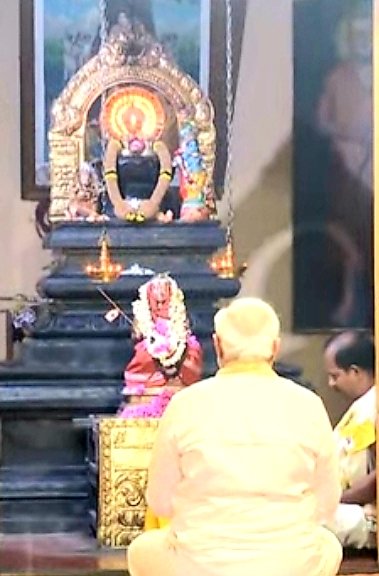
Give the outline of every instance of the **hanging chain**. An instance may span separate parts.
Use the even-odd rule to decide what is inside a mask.
[[[225,0],[226,18],[226,58],[225,62],[226,66],[226,162],[225,175],[224,190],[227,200],[227,230],[226,234],[228,243],[232,241],[232,232],[234,217],[233,197],[232,188],[232,133],[233,111],[233,58],[232,35],[232,0]]]
[[[108,28],[107,15],[107,0],[99,0],[99,5],[100,27],[100,47],[101,49],[104,45],[107,39]]]
[[[107,0],[99,0],[99,6],[100,28],[100,45],[99,49],[101,50],[104,46],[107,40],[108,32],[107,9]],[[104,89],[101,94],[100,108],[99,121],[100,131],[101,129],[100,120],[105,105],[106,97],[106,93]],[[101,131],[101,141],[102,159],[104,159],[106,146],[106,141],[105,134]]]
[[[102,113],[104,109],[106,98],[106,93],[104,88],[101,93],[100,100],[99,122],[101,153],[101,171],[102,175],[101,180],[101,192],[100,197],[101,213],[104,214],[106,209],[107,197],[106,186],[104,176],[104,161],[106,150],[107,141],[106,140],[106,136],[101,125]],[[100,41],[99,52],[103,48],[107,40],[108,32],[107,9],[107,0],[99,0],[99,9],[100,29],[99,31]],[[101,85],[105,86],[103,80]],[[102,66],[102,71],[105,69]],[[104,79],[104,71],[103,76],[102,80]]]

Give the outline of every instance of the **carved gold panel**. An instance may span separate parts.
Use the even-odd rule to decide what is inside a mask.
[[[117,548],[126,547],[143,529],[146,510],[146,503],[145,494],[147,482],[147,471],[159,421],[158,419],[126,419],[112,417],[98,419],[99,447],[99,480],[98,539],[101,545]]]

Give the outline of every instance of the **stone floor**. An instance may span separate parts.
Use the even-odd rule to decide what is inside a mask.
[[[376,574],[379,576],[379,568],[377,560],[377,555],[376,551],[345,551],[344,558],[340,571],[340,574],[347,575],[354,574],[358,576],[365,576],[368,574]]]
[[[91,576],[127,576],[127,569],[126,554],[124,550],[110,550],[99,548],[95,540],[80,534],[66,535],[68,534],[40,535],[24,534],[22,535],[0,535],[0,572],[1,576],[20,574],[27,574],[31,576]],[[356,553],[347,553],[340,570],[340,574],[347,575],[355,574],[361,576],[371,575],[379,572],[375,552]]]
[[[25,534],[21,535],[0,535],[0,574],[24,574],[41,576],[54,574],[54,576],[94,576],[98,574],[104,576],[126,576],[126,550],[111,550],[99,548],[95,540],[80,534],[62,534],[40,535]]]

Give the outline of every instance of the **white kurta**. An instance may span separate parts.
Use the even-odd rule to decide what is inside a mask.
[[[148,502],[155,514],[171,518],[169,530],[146,532],[131,545],[129,567],[133,576],[150,575],[148,557],[154,551],[158,559],[158,548],[166,547],[165,566],[159,571],[155,561],[156,574],[190,575],[241,576],[260,575],[277,576],[279,567],[281,576],[330,576],[336,574],[341,556],[340,546],[334,535],[320,526],[334,516],[340,497],[338,465],[330,422],[321,400],[313,393],[288,380],[278,377],[268,366],[235,363],[219,371],[215,377],[196,384],[180,392],[173,398],[162,419],[151,463],[148,490]],[[144,557],[144,569],[139,560]]]

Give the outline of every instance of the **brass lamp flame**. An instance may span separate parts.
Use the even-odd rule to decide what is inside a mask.
[[[242,277],[247,268],[247,264],[245,263],[238,265],[236,261],[234,250],[232,242],[228,242],[228,243],[225,249],[213,255],[209,262],[210,268],[221,278],[229,278],[229,279]]]
[[[113,262],[110,255],[109,245],[110,243],[107,233],[103,233],[99,241],[100,247],[99,264],[87,264],[85,267],[85,272],[91,279],[99,282],[108,283],[117,280],[120,276],[123,268],[121,264]]]

